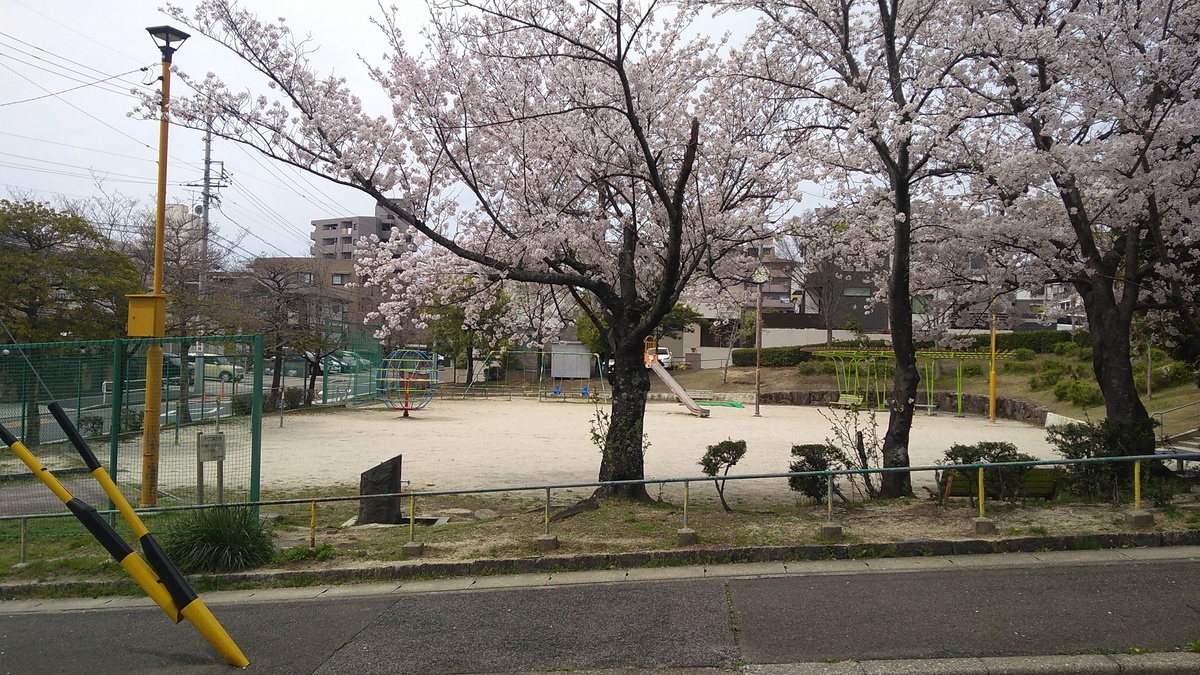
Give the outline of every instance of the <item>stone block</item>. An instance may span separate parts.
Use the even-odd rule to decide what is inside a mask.
[[[557,536],[555,535],[544,534],[539,536],[537,539],[536,545],[538,553],[548,553],[556,551],[559,545]]]
[[[1154,517],[1152,513],[1144,510],[1133,510],[1125,512],[1125,526],[1136,529],[1142,529],[1150,527],[1154,525]]]
[[[996,526],[994,520],[984,517],[978,517],[973,519],[974,531],[976,535],[992,535],[996,534]]]
[[[360,495],[387,494],[398,493],[402,491],[401,475],[402,455],[397,455],[360,474]],[[397,524],[404,520],[401,510],[401,498],[397,496],[360,499],[358,523],[374,523]]]
[[[819,538],[824,541],[840,542],[843,538],[843,529],[840,524],[832,523],[822,523],[820,529]]]
[[[424,547],[424,543],[417,541],[411,541],[404,544],[402,548],[402,554],[406,557],[420,557],[423,555]]]
[[[692,546],[698,544],[698,535],[696,530],[691,528],[679,528],[677,535],[677,546]]]

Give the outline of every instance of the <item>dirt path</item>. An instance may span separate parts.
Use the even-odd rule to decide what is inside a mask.
[[[438,400],[405,420],[398,412],[379,407],[287,418],[283,429],[264,423],[261,481],[267,490],[314,491],[338,485],[357,485],[359,473],[396,454],[403,454],[403,474],[415,489],[456,489],[594,481],[600,462],[599,450],[590,442],[590,428],[596,409],[589,404],[516,400]],[[692,418],[677,403],[648,403],[645,427],[650,443],[646,456],[646,478],[701,476],[698,462],[707,445],[729,438],[747,440],[748,454],[732,471],[737,474],[786,472],[792,444],[823,442],[831,433],[828,408],[779,406],[762,407],[762,417],[754,418],[752,408],[713,407],[709,419]],[[915,417],[910,454],[912,465],[933,465],[952,444],[994,440],[1012,441],[1021,451],[1043,458],[1056,458],[1041,428],[1005,420],[990,425],[985,418],[944,415]],[[736,491],[743,496],[788,496],[785,480],[745,481]],[[932,484],[932,474],[914,474],[914,484]],[[887,417],[879,416],[881,435]],[[679,490],[670,487],[665,494],[672,495]]]

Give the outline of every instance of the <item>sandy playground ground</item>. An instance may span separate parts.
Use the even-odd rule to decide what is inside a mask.
[[[265,490],[320,494],[335,486],[358,486],[359,473],[397,454],[403,454],[403,476],[416,491],[588,482],[596,479],[601,454],[589,439],[596,408],[591,404],[519,400],[438,400],[407,418],[380,405],[328,414],[287,416],[282,430],[273,418],[264,417],[261,474]],[[702,476],[698,462],[708,445],[727,439],[745,439],[749,448],[744,459],[732,469],[733,475],[786,472],[792,444],[820,443],[832,436],[831,424],[825,417],[835,412],[825,407],[764,406],[756,419],[752,408],[712,407],[709,419],[694,418],[678,403],[648,402],[644,427],[649,440],[644,469],[647,478]],[[1042,458],[1056,459],[1043,428],[1004,419],[992,424],[984,417],[918,414],[913,425],[910,458],[913,466],[935,464],[953,443],[969,444],[985,440],[1013,442],[1020,451]],[[785,479],[741,481],[728,491],[744,498],[791,500]],[[711,482],[695,486],[693,494],[702,499],[716,498]],[[914,473],[914,486],[933,485],[933,473]],[[663,489],[663,496],[677,500],[683,489],[676,485]],[[886,414],[878,415],[880,436],[886,428]],[[650,486],[650,494],[659,495],[658,487]]]

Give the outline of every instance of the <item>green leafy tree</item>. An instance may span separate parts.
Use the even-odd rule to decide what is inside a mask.
[[[57,210],[45,204],[29,200],[0,200],[0,316],[18,343],[59,341],[66,337],[73,339],[106,339],[122,335],[126,317],[126,295],[138,291],[137,274],[131,262],[112,247],[112,243],[77,213]],[[28,378],[27,389],[23,396],[26,405],[25,444],[33,447],[41,443],[36,378]]]
[[[653,333],[656,339],[677,338],[692,327],[705,325],[708,323],[704,316],[685,305],[677,303],[664,317]],[[576,318],[577,337],[591,352],[603,354],[608,351],[603,333],[608,327],[597,327],[585,313]]]
[[[469,320],[460,301],[464,303],[473,290],[468,284],[463,286],[460,293],[447,298],[447,302],[439,306],[426,308],[425,314],[431,318],[428,322],[428,334],[440,353],[450,355],[457,364],[465,364],[468,384],[474,380],[476,357],[483,353],[494,351],[510,345],[499,337],[502,332],[502,321],[508,310],[508,297],[501,289],[489,288],[487,292],[496,294],[494,301],[485,309]]]

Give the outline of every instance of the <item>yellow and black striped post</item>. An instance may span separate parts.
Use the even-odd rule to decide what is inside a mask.
[[[72,513],[160,608],[175,622],[179,622],[179,612],[170,593],[153,570],[116,532],[97,512],[95,508],[73,496],[33,454],[4,427],[0,424],[0,438],[33,473],[42,482],[63,502]]]
[[[179,570],[170,560],[102,466],[58,402],[53,402],[48,408],[100,485],[138,538],[148,562],[158,575],[178,610],[178,615],[192,623],[228,663],[237,667],[246,667],[249,662],[236,644],[196,594]]]

